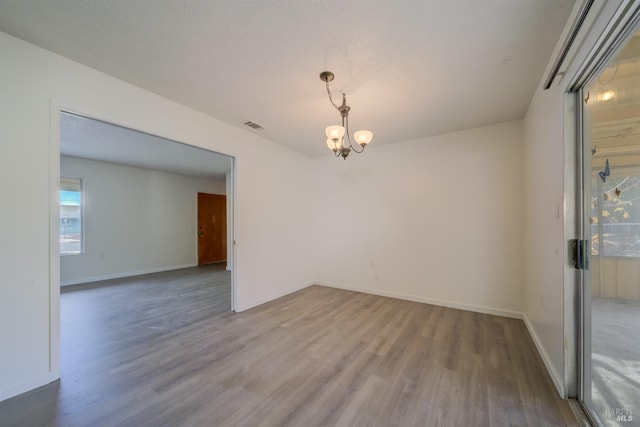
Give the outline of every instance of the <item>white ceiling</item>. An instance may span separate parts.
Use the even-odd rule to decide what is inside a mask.
[[[231,158],[223,155],[163,138],[92,119],[62,112],[60,126],[60,152],[64,155],[127,165],[134,167],[156,170],[217,180],[225,180],[226,173],[231,171]]]
[[[329,69],[337,75],[331,89],[346,92],[352,108],[350,118],[353,131],[363,127],[374,131],[373,143],[379,145],[522,118],[575,0],[224,0],[212,1],[136,0],[94,1],[58,0],[0,0],[0,30],[206,113],[234,125],[310,155],[326,154],[324,127],[339,122],[339,114],[330,106],[319,72]],[[248,120],[261,124],[265,130],[252,130],[241,124]]]

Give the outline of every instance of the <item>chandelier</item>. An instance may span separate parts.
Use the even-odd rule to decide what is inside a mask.
[[[354,139],[357,144],[352,144],[349,132],[349,122],[348,117],[350,109],[346,102],[346,94],[343,93],[342,104],[339,106],[333,101],[329,86],[329,82],[333,81],[335,76],[331,71],[325,71],[320,74],[320,79],[325,82],[328,96],[331,103],[340,113],[342,121],[342,125],[336,125],[328,126],[325,130],[327,138],[326,142],[328,147],[333,151],[336,157],[341,157],[346,160],[347,157],[351,152],[362,153],[373,137],[373,133],[368,130],[359,130],[354,133]],[[346,133],[346,142],[344,137]]]

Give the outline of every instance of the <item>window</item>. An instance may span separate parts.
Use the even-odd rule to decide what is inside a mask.
[[[590,218],[592,234],[592,255],[608,257],[629,257],[640,258],[640,175],[633,172],[630,167],[614,174],[612,169],[611,176],[605,177],[606,181],[602,181],[597,171],[592,176],[591,214]]]
[[[59,235],[60,255],[83,254],[83,237],[82,198],[82,180],[78,178],[72,178],[62,177],[60,183],[60,193],[59,197],[60,213]]]

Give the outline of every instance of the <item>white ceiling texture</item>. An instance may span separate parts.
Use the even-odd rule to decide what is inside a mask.
[[[238,127],[310,155],[331,155],[325,144],[324,127],[339,122],[339,114],[328,101],[324,84],[317,75],[324,70],[334,71],[336,77],[331,87],[334,93],[346,92],[350,110],[351,131],[364,128],[374,131],[372,146],[386,144],[522,118],[573,6],[574,0],[188,0],[88,0],[0,0],[0,30],[210,115]],[[256,131],[242,124],[249,120],[265,127]]]

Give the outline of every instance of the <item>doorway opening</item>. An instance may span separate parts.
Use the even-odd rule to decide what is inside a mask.
[[[60,110],[60,230],[65,230],[60,236],[60,282],[63,287],[192,267],[211,262],[227,262],[225,269],[231,271],[231,310],[233,310],[233,244],[233,223],[234,159],[229,156],[73,113]],[[210,226],[205,237],[199,228],[204,225],[198,213],[200,194],[214,194],[213,199],[225,201],[217,204],[216,211],[208,213]],[[203,240],[214,250],[213,257],[204,262],[200,259],[199,250]],[[80,250],[69,251],[69,236],[81,241]],[[81,221],[74,219],[73,228],[68,224],[71,210]],[[72,188],[70,182],[79,184]]]
[[[234,158],[229,156],[59,109],[59,127],[60,197],[59,201],[60,213],[58,218],[60,230],[60,283],[62,287],[98,284],[103,281],[176,270],[198,266],[197,193],[202,192],[220,194],[227,200],[224,221],[225,240],[218,244],[228,252],[219,260],[228,262],[224,269],[230,272],[229,310],[234,311],[234,263],[233,242]]]
[[[71,396],[95,385],[92,381],[121,381],[112,372],[118,366],[128,365],[127,354],[140,353],[151,347],[163,352],[171,344],[171,337],[180,336],[192,326],[234,312],[234,261],[233,242],[234,218],[234,158],[214,152],[62,110],[56,109],[59,119],[59,151],[52,155],[52,161],[60,161],[59,213],[53,210],[52,223],[59,221],[60,273],[60,291],[54,291],[58,323],[52,322],[52,334],[59,338],[53,342],[62,378],[90,378],[91,381],[73,381],[60,392]],[[198,194],[214,194],[224,202],[222,209],[214,212],[218,239],[214,245],[217,249],[216,260],[227,264],[199,265]]]

